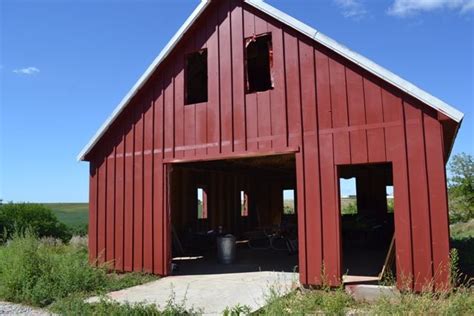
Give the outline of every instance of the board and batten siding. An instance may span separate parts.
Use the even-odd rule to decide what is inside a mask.
[[[89,237],[90,261],[111,261],[118,271],[143,271],[166,275],[170,273],[170,221],[168,171],[172,162],[291,152],[296,152],[300,279],[303,284],[320,284],[327,280],[331,286],[341,284],[341,255],[338,165],[391,162],[393,166],[395,205],[396,259],[399,286],[420,290],[433,280],[436,288],[446,287],[449,279],[449,234],[446,190],[445,155],[442,126],[437,112],[300,33],[237,0],[214,1],[196,22],[118,118],[87,157],[90,162],[90,214]],[[260,33],[271,33],[273,50],[273,74],[274,88],[269,91],[245,94],[244,39]],[[208,51],[208,102],[184,105],[184,55],[204,48]]]

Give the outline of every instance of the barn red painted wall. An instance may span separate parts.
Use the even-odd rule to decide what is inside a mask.
[[[445,287],[449,279],[448,262],[449,243],[445,166],[446,152],[442,125],[435,111],[290,28],[237,0],[220,0],[212,4],[110,128],[86,159],[90,161],[90,225],[89,229],[90,261],[113,260],[116,270],[150,272],[167,275],[169,267],[169,188],[167,180],[167,164],[179,160],[217,159],[225,157],[292,151],[296,148],[298,206],[300,279],[303,284],[321,284],[324,276],[333,285],[339,284],[341,273],[340,226],[337,165],[345,164],[392,162],[395,193],[395,218],[398,285],[420,290],[434,279],[436,288]],[[266,32],[272,32],[274,89],[252,94],[245,94],[244,55],[244,38]],[[183,68],[184,54],[204,48],[208,49],[209,100],[204,103],[184,105]]]

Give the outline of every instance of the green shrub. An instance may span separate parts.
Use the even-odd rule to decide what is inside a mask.
[[[449,214],[451,223],[461,222],[459,221],[465,222],[474,217],[474,157],[466,153],[461,153],[453,156],[450,160],[449,169],[451,176],[448,181],[449,205]]]
[[[88,225],[86,224],[76,224],[74,225],[67,225],[68,228],[70,233],[74,236],[87,236],[88,234]]]
[[[90,296],[137,285],[157,279],[155,276],[139,273],[130,273],[126,274],[108,273],[106,267],[94,267],[89,264],[87,249],[82,242],[67,244],[58,243],[47,239],[39,239],[29,232],[25,234],[15,233],[6,245],[0,247],[0,300],[10,301],[43,307],[71,296],[85,295]]]
[[[91,292],[106,288],[106,270],[94,268],[88,264],[87,253],[84,249],[63,245],[50,246],[42,243],[29,233],[23,236],[16,234],[6,246],[0,247],[0,298],[8,301],[25,303],[36,306],[45,306],[56,300],[67,296],[72,293],[83,292]]]
[[[40,204],[23,203],[19,204],[9,203],[8,204],[0,205],[0,231],[2,235],[0,242],[5,241],[13,235],[15,231],[23,232],[28,230],[39,237],[52,237],[60,239],[65,242],[69,240],[72,236],[66,225],[60,222],[52,211],[52,210]]]

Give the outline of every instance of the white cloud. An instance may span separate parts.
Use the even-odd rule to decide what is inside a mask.
[[[412,15],[421,12],[427,12],[437,10],[445,9],[458,11],[462,13],[466,13],[470,11],[474,11],[474,0],[395,0],[391,7],[388,9],[388,13],[391,15],[403,17]]]
[[[343,16],[348,18],[352,18],[357,20],[363,18],[367,13],[367,11],[364,6],[361,0],[334,0],[337,5],[341,8]]]
[[[461,13],[466,13],[470,11],[474,11],[474,0],[470,0],[472,1],[466,1],[468,2],[464,4],[461,10]]]
[[[20,75],[34,75],[40,72],[41,71],[37,68],[32,66],[32,67],[21,68],[19,69],[14,69],[13,72]]]

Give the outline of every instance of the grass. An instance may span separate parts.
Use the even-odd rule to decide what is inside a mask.
[[[299,289],[283,297],[279,297],[277,291],[271,290],[270,295],[267,299],[267,305],[257,312],[257,315],[303,315],[311,313],[315,313],[333,315],[340,315],[356,302],[341,289],[333,290],[311,290]]]
[[[103,316],[114,315],[133,315],[148,315],[152,316],[157,315],[169,316],[188,315],[195,315],[202,314],[197,310],[189,310],[185,308],[183,303],[176,303],[174,297],[171,297],[166,303],[164,307],[159,309],[155,304],[145,304],[141,303],[133,304],[126,303],[122,304],[103,298],[97,303],[90,304],[84,302],[84,296],[80,295],[74,295],[72,296],[57,302],[50,306],[49,310],[60,315],[99,315]]]
[[[257,313],[257,315],[336,315],[357,314],[380,315],[474,315],[474,294],[471,289],[461,288],[454,292],[439,294],[428,292],[420,294],[404,293],[397,298],[382,297],[377,301],[369,304],[354,301],[342,288],[332,290],[328,289],[316,290],[299,289],[293,292],[284,297],[280,298],[275,295],[271,296],[268,300],[268,304]]]

